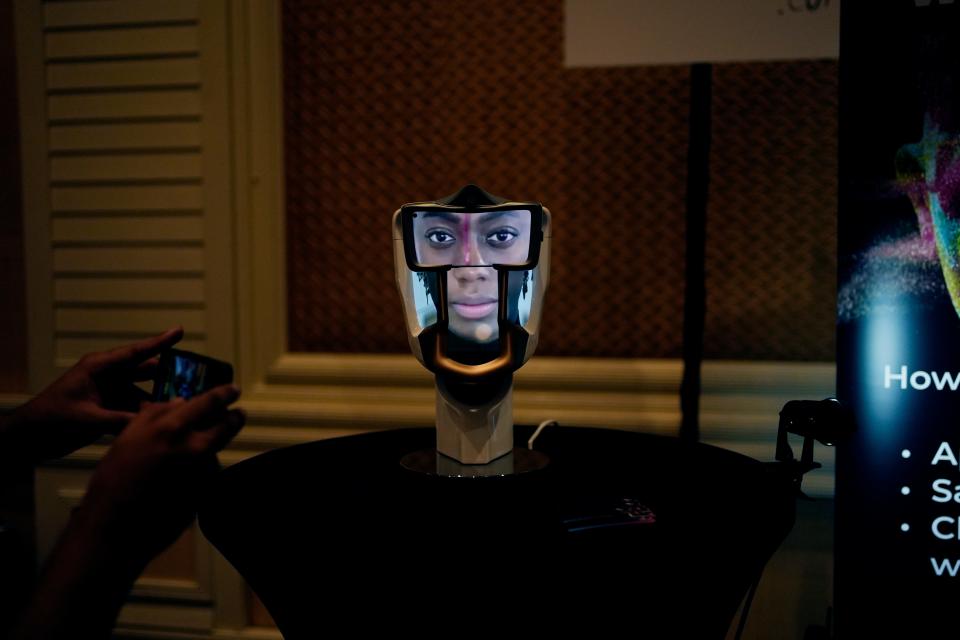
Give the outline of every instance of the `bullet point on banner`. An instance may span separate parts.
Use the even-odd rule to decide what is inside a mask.
[[[909,495],[910,493],[910,488],[907,486],[903,486],[901,489],[901,494],[904,495]]]
[[[907,532],[911,529],[910,528],[909,524],[905,523],[901,524],[900,528],[902,532]]]
[[[909,449],[903,449],[901,453],[901,456],[905,459],[910,457],[911,453]]]

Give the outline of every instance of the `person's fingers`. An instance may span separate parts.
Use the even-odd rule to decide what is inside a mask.
[[[147,400],[142,401],[139,405],[140,409],[139,413],[149,417],[162,415],[174,411],[182,402],[177,402],[179,399],[175,399],[170,402],[154,402]]]
[[[192,432],[189,437],[189,445],[192,450],[198,453],[216,453],[226,446],[244,426],[246,418],[243,410],[235,409],[228,412],[225,418],[207,429]]]
[[[151,400],[151,394],[137,386],[129,383],[119,388],[111,391],[109,394],[102,398],[101,405],[104,409],[119,411],[123,411],[135,413],[139,412],[142,402]]]
[[[144,403],[152,401],[152,395],[139,387],[131,384],[116,406],[110,406],[111,409],[126,411],[137,413],[141,412]]]
[[[191,428],[204,421],[214,419],[239,397],[240,389],[233,385],[221,385],[189,400],[181,405],[176,411],[178,420],[182,429]]]
[[[154,357],[137,364],[132,377],[133,382],[151,381],[155,379],[157,370],[159,366],[159,358]]]
[[[110,366],[134,366],[178,342],[183,337],[183,327],[176,327],[168,330],[161,334],[132,344],[122,346],[111,350],[97,354],[93,358],[94,367],[100,368]]]
[[[91,412],[89,418],[101,425],[105,433],[117,434],[138,414],[132,412],[111,410],[95,407]]]
[[[149,401],[152,399],[152,394],[141,388],[135,385],[132,385],[131,394],[134,396],[136,405],[139,406],[141,403]]]
[[[183,402],[152,402],[146,399],[139,402],[138,411],[134,413],[98,409],[103,417],[106,418],[112,415],[115,428],[111,433],[118,433],[126,428],[126,424],[120,424],[120,416],[125,415],[131,416],[127,422],[137,419],[138,421],[148,423],[155,423],[169,413],[175,410]],[[169,430],[176,431],[177,429],[170,427]]]

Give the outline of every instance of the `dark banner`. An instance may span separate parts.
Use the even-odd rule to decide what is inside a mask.
[[[858,428],[852,440],[838,447],[836,498],[836,626],[838,638],[885,637],[944,638],[958,635],[957,609],[960,605],[960,111],[960,5],[942,0],[845,0],[842,6],[840,72],[840,175],[838,329],[838,395],[855,413]]]

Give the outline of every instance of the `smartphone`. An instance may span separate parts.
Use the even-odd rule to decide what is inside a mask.
[[[175,349],[169,349],[161,353],[159,365],[154,381],[153,394],[153,402],[164,402],[179,397],[189,399],[210,389],[233,381],[233,367],[229,363],[191,352]]]

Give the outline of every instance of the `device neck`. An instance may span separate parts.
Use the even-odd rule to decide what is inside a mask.
[[[512,373],[503,376],[492,382],[470,382],[450,381],[439,374],[436,378],[436,420],[438,452],[463,464],[487,464],[513,450]]]

